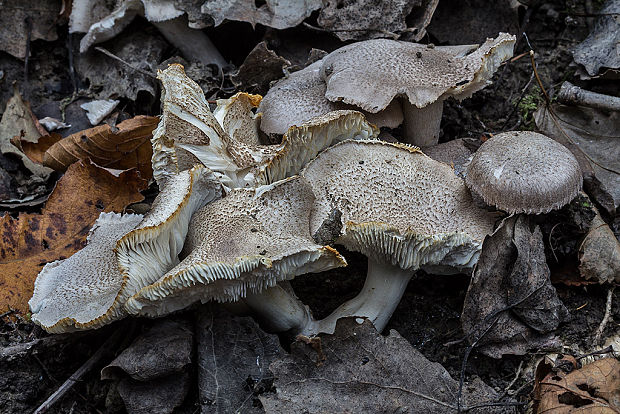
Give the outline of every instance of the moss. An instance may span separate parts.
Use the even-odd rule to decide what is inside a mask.
[[[524,95],[521,99],[516,102],[520,116],[522,120],[522,129],[527,130],[534,130],[535,126],[533,114],[544,101],[540,88],[538,86],[534,86],[528,94]]]

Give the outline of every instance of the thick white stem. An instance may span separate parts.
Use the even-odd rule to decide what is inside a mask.
[[[439,142],[440,125],[443,111],[443,100],[440,99],[433,103],[423,108],[418,108],[412,104],[405,98],[402,103],[404,118],[404,142],[415,146],[424,147],[435,145]]]
[[[259,293],[250,293],[243,299],[243,303],[250,309],[252,315],[258,322],[264,330],[274,333],[279,333],[288,332],[295,334],[308,330],[315,330],[314,326],[315,322],[308,307],[301,302],[296,296],[290,286],[289,282],[284,281]]]
[[[346,317],[366,317],[371,321],[379,332],[383,330],[400,301],[408,283],[414,273],[410,270],[404,270],[397,266],[377,262],[369,258],[367,277],[362,291],[354,298],[340,306],[326,318],[317,322],[315,327],[309,326],[303,334],[315,334],[320,332],[333,333],[338,319]],[[317,329],[313,333],[310,329]]]
[[[203,31],[196,29],[188,28],[187,17],[183,16],[174,19],[160,22],[152,22],[167,40],[180,50],[184,57],[190,61],[198,61],[204,64],[214,64],[223,67],[227,65],[226,61],[211,41]]]

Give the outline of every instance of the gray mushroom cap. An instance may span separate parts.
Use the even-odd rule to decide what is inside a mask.
[[[484,143],[475,154],[467,170],[466,183],[471,190],[482,196],[486,203],[510,213],[540,214],[559,208],[571,201],[582,187],[582,174],[578,162],[569,150],[555,141],[541,134],[528,131],[514,131],[499,134]]]
[[[332,102],[325,97],[326,85],[320,74],[320,69],[322,65],[322,59],[299,71],[294,72],[287,77],[279,81],[270,89],[261,102],[257,112],[262,114],[260,129],[267,134],[284,134],[292,126],[298,126],[314,117],[323,115],[331,111],[349,109],[359,111],[359,107],[338,102]],[[377,114],[365,112],[368,121],[380,127],[384,126],[394,128],[404,121],[399,102],[395,102]]]

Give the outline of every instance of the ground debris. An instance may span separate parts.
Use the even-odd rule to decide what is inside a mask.
[[[291,353],[271,364],[270,369],[275,375],[276,395],[264,394],[260,398],[267,413],[287,413],[294,412],[317,413],[329,412],[336,413],[383,413],[406,412],[453,413],[457,410],[458,381],[453,380],[448,373],[440,364],[429,361],[394,330],[386,337],[378,333],[368,320],[361,324],[352,318],[338,320],[335,335],[321,335],[321,346],[325,359],[320,365],[315,344],[309,345],[303,341],[292,344]],[[477,378],[464,386],[461,407],[494,402],[497,396],[493,390]],[[486,413],[512,413],[513,407],[489,407],[484,407]]]
[[[492,236],[487,236],[466,297],[462,317],[463,329],[470,343],[475,344],[481,353],[498,359],[505,354],[523,355],[529,348],[557,345],[557,340],[552,333],[560,323],[568,320],[569,315],[550,282],[550,271],[546,264],[542,236],[539,228],[530,229],[529,218],[523,215],[509,217],[504,221]]]

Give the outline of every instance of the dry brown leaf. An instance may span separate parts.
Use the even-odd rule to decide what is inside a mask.
[[[80,161],[70,166],[64,176],[60,179],[40,214],[20,214],[16,220],[8,214],[0,217],[0,313],[9,307],[21,313],[28,312],[28,301],[32,295],[34,280],[39,272],[47,262],[67,258],[84,246],[89,230],[101,212],[120,212],[129,204],[144,200],[139,191],[146,188],[147,181],[142,178],[136,170],[125,171],[116,176],[108,171],[93,164]]]
[[[99,126],[75,133],[63,139],[59,139],[52,134],[41,138],[37,143],[31,143],[20,140],[19,146],[30,159],[58,171],[64,171],[75,161],[89,158],[95,163],[104,167],[124,170],[137,167],[143,178],[149,179],[152,177],[151,160],[152,150],[150,140],[153,131],[157,126],[158,118],[149,116],[137,116],[120,123],[115,127],[108,125]]]
[[[547,413],[560,414],[569,413],[592,414],[620,414],[620,362],[614,358],[600,359],[577,370],[564,369],[556,369],[550,372],[537,384],[537,414]]]

